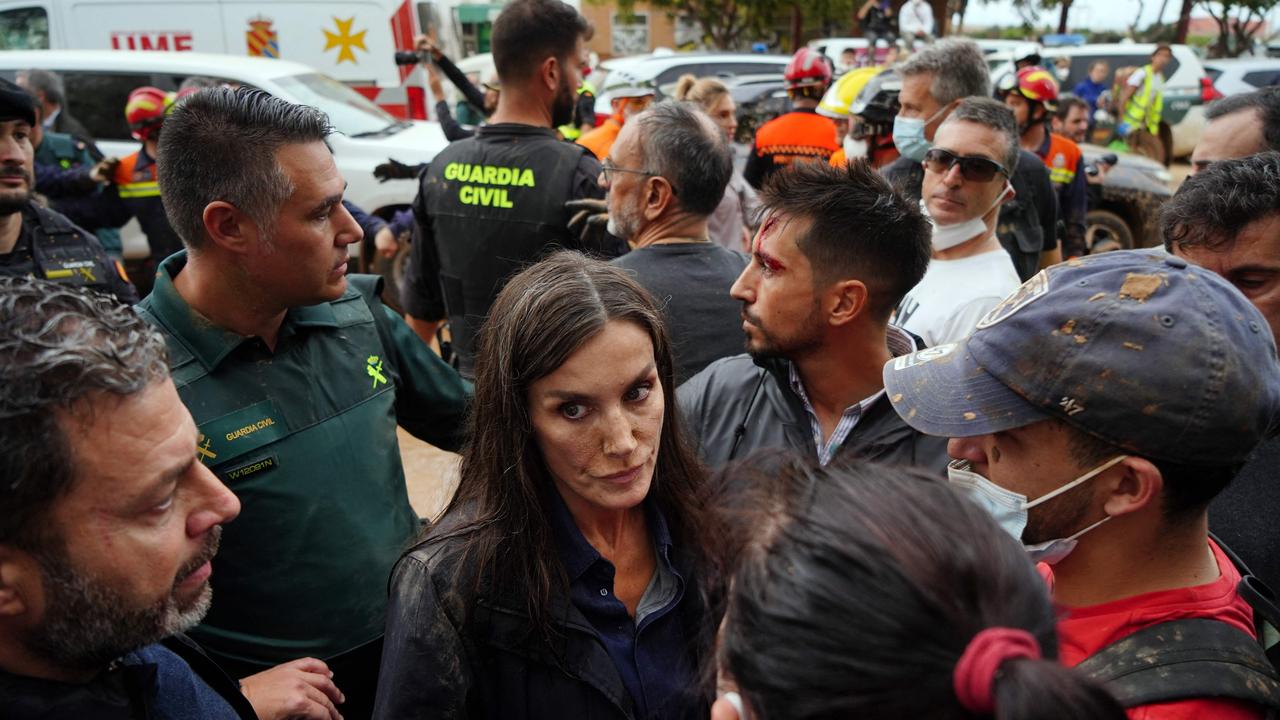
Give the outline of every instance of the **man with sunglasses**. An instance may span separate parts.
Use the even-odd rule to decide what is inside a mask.
[[[937,130],[934,146],[924,154],[923,206],[933,225],[933,258],[923,279],[900,301],[895,316],[895,324],[923,338],[928,346],[957,341],[971,331],[981,317],[1021,283],[1010,258],[995,235],[999,207],[1013,195],[1008,167],[1017,161],[1019,146],[1014,114],[1002,104],[987,98],[968,98],[961,101]]]
[[[924,173],[921,165],[926,151],[933,146],[937,129],[961,100],[968,97],[986,97],[990,95],[990,76],[983,53],[971,40],[945,39],[913,54],[894,69],[902,78],[898,100],[901,107],[893,122],[893,140],[902,157],[881,170],[892,184],[911,199],[919,200]],[[1041,268],[1059,261],[1057,226],[1058,207],[1047,169],[1033,153],[1023,151],[1016,165],[1008,165],[1015,196],[1001,207],[997,229],[999,239],[1012,258],[1019,277],[1027,280]]]

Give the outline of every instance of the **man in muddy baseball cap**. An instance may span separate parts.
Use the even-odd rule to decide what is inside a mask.
[[[950,437],[950,480],[993,513],[1002,526],[1022,542],[1051,578],[1056,602],[1068,611],[1060,625],[1061,657],[1068,666],[1082,663],[1114,642],[1171,619],[1210,618],[1236,630],[1232,637],[1255,649],[1252,609],[1237,590],[1242,574],[1208,535],[1206,508],[1280,416],[1280,364],[1267,322],[1245,297],[1219,276],[1172,256],[1126,250],[1070,261],[1040,272],[987,314],[968,338],[891,360],[883,369],[887,394],[905,421],[923,433]],[[1187,717],[1240,717],[1241,702],[1260,704],[1265,698],[1248,693],[1244,682],[1237,692],[1217,686],[1162,705]],[[1112,688],[1131,708],[1151,704],[1149,697],[1128,696]]]

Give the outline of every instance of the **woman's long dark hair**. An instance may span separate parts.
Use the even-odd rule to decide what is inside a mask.
[[[469,423],[469,442],[463,453],[459,486],[440,523],[456,513],[461,515],[462,527],[445,532],[444,537],[465,537],[464,566],[478,571],[478,588],[499,577],[503,586],[523,589],[533,631],[551,643],[553,636],[550,620],[552,589],[559,587],[567,598],[568,580],[557,554],[548,518],[548,493],[556,492],[534,437],[526,400],[530,385],[558,368],[611,320],[631,321],[645,330],[653,343],[655,367],[666,399],[657,457],[649,495],[667,519],[676,549],[697,555],[703,503],[704,472],[682,435],[675,399],[671,345],[661,315],[651,296],[622,270],[574,252],[558,252],[514,276],[499,294],[479,334],[473,407]],[[424,542],[440,539],[429,529]]]
[[[871,464],[819,467],[808,461],[776,455],[757,457],[721,476],[727,490],[722,509],[730,519],[721,533],[733,572],[718,654],[721,669],[733,678],[751,709],[763,720],[942,718],[955,719],[976,717],[960,705],[953,686],[953,670],[974,634],[989,627],[1023,628],[1038,639],[1044,660],[1007,660],[994,681],[995,719],[1090,720],[1125,717],[1122,708],[1102,688],[1058,663],[1055,618],[1045,584],[1021,547],[982,509],[939,480],[915,471]]]

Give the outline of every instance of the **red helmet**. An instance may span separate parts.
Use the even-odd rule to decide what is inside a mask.
[[[144,86],[136,89],[129,94],[125,110],[126,118],[135,139],[144,141],[152,137],[160,128],[171,100],[170,95],[155,87]]]
[[[1059,93],[1058,84],[1052,73],[1039,66],[1030,66],[1019,70],[1013,87],[1008,87],[1007,91],[1017,90],[1027,100],[1043,104],[1048,111],[1055,111]]]
[[[819,93],[825,90],[832,80],[832,69],[826,58],[820,53],[808,47],[802,47],[795,54],[785,69],[784,75],[788,89],[795,89],[810,86],[819,86]]]

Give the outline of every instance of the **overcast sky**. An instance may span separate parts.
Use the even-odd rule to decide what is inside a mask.
[[[1125,29],[1132,21],[1142,5],[1142,19],[1138,26],[1144,28],[1157,20],[1162,0],[1104,0],[1074,0],[1069,18],[1069,24],[1072,29],[1086,27],[1093,29]],[[1020,24],[1020,19],[1010,0],[995,0],[985,3],[980,0],[970,0],[965,19],[965,25],[990,25],[1013,26]],[[1175,23],[1181,6],[1181,0],[1169,0],[1163,19],[1165,23]],[[1059,12],[1055,9],[1039,13],[1041,24],[1056,27]],[[1204,11],[1197,11],[1195,15],[1202,15]],[[1273,22],[1277,19],[1273,13]]]

